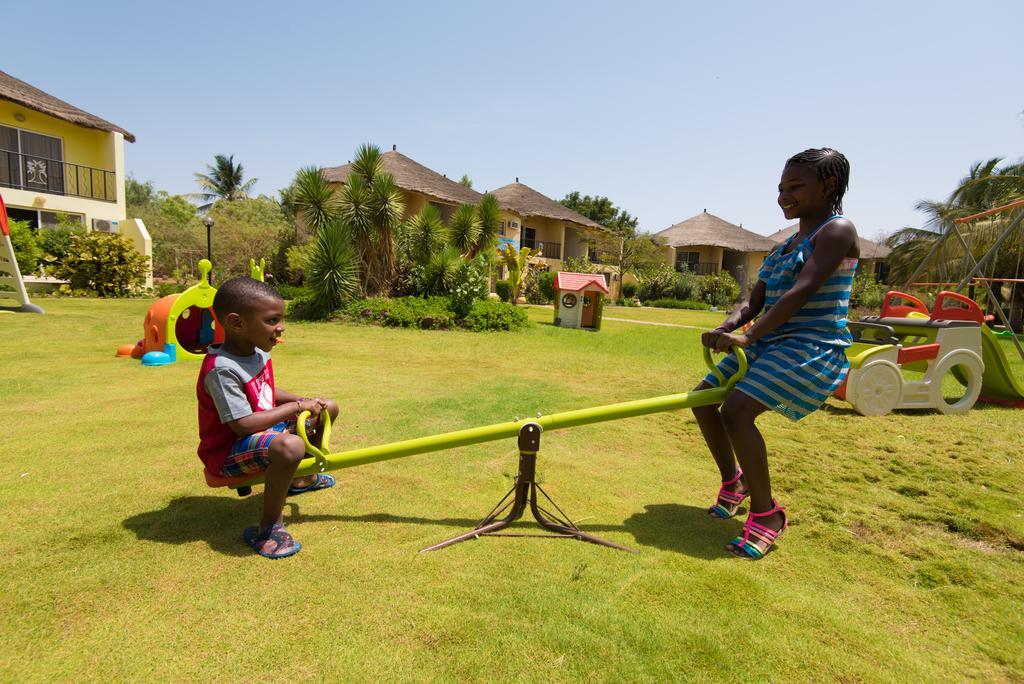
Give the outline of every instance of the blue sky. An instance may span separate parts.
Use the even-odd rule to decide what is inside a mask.
[[[194,191],[193,175],[218,153],[233,154],[258,181],[256,192],[275,195],[301,165],[342,165],[363,141],[398,150],[453,179],[467,172],[479,191],[499,187],[516,178],[556,200],[572,190],[609,196],[653,233],[704,209],[765,235],[787,225],[775,203],[775,187],[785,158],[807,147],[833,146],[848,155],[854,170],[845,210],[867,238],[924,220],[912,207],[919,198],[944,198],[973,162],[996,155],[1019,159],[1024,141],[1024,52],[1020,47],[1024,2],[734,2],[730,3],[548,2],[402,2],[350,4],[342,2],[23,3],[6,9],[2,70],[135,133],[139,141],[126,146],[127,171],[175,194]]]

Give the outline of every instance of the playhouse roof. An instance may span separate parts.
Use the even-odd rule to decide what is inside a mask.
[[[565,291],[571,291],[576,292],[581,291],[591,285],[595,286],[607,295],[609,291],[605,283],[604,277],[600,274],[588,274],[564,272],[558,272],[555,281],[555,289]]]
[[[133,134],[112,123],[78,108],[0,70],[0,99],[4,99],[68,122],[82,126],[112,132],[120,132],[128,142],[135,142],[136,138]]]

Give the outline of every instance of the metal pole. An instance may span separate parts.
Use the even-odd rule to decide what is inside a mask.
[[[963,288],[975,275],[981,268],[996,252],[1005,240],[1020,223],[1024,216],[1023,210],[1010,224],[999,237],[991,247],[982,257],[979,261],[975,262],[975,266],[963,279],[957,286],[956,291],[960,292]]]
[[[1001,306],[995,296],[988,281],[983,279],[982,282],[1002,323],[1011,333],[1013,342],[1022,360],[1024,360],[1024,349],[1014,332]],[[970,260],[973,261],[973,256],[968,249],[966,242],[955,225],[951,230],[954,230],[958,239],[966,251]],[[975,261],[975,268],[973,272],[977,270],[979,265]],[[958,293],[963,286],[962,283],[957,289]]]

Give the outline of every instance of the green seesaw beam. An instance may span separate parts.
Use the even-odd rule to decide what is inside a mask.
[[[731,389],[747,371],[747,361],[743,349],[736,347],[733,351],[737,356],[739,368],[736,374],[726,380],[713,363],[710,350],[703,348],[705,362],[721,383],[721,387],[594,407],[450,432],[375,446],[350,450],[332,454],[311,444],[305,432],[305,420],[310,413],[305,412],[297,418],[298,433],[305,442],[310,457],[303,460],[296,472],[296,477],[470,445],[517,437],[522,427],[529,423],[539,424],[545,431],[564,429],[584,425],[664,412],[722,403]],[[329,417],[325,417],[323,443],[329,449],[331,427]],[[264,482],[261,476],[230,486],[247,486]]]

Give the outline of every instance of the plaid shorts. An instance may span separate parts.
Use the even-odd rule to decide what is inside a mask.
[[[274,424],[268,430],[256,433],[240,438],[233,444],[229,455],[221,469],[221,475],[231,477],[254,474],[263,472],[269,464],[269,448],[272,441],[281,434],[288,433],[295,433],[296,424],[295,420]],[[306,424],[307,431],[312,431],[318,423],[315,419],[307,419]]]

